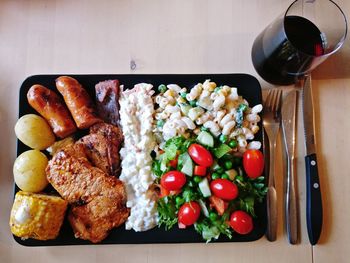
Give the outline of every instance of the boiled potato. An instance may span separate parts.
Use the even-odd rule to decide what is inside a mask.
[[[20,189],[24,191],[33,192],[40,192],[46,187],[48,183],[45,172],[45,169],[48,163],[48,159],[44,154],[37,150],[30,150],[25,152],[18,156],[14,163],[13,170],[14,178],[15,182]]]
[[[15,133],[18,139],[28,146],[34,149],[41,150],[45,149],[54,143],[55,137],[50,127],[46,121],[41,117],[37,115],[33,114],[28,114],[21,117],[17,122],[15,126]]]

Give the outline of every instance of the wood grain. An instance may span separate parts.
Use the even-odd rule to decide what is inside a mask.
[[[20,246],[13,241],[8,225],[9,215],[12,202],[12,165],[16,155],[16,140],[13,129],[17,119],[18,93],[21,82],[31,74],[56,73],[219,73],[242,72],[253,74],[260,79],[263,89],[271,86],[258,77],[253,68],[250,55],[252,41],[264,27],[287,8],[293,0],[206,0],[181,0],[177,1],[163,0],[73,1],[63,0],[49,1],[43,0],[3,1],[0,5],[0,122],[1,126],[0,143],[0,262],[105,262],[109,261],[128,262],[213,262],[228,261],[253,262],[346,262],[350,255],[348,247],[350,233],[348,223],[350,217],[349,194],[350,179],[347,167],[347,150],[350,146],[348,138],[350,106],[350,75],[349,66],[350,46],[348,40],[341,52],[322,65],[315,73],[316,80],[314,86],[318,124],[318,146],[321,153],[320,171],[325,211],[325,226],[321,238],[321,244],[312,249],[307,240],[305,217],[304,151],[301,118],[298,124],[298,155],[299,191],[301,214],[301,243],[294,246],[288,244],[283,228],[282,202],[279,202],[279,225],[277,242],[270,243],[264,237],[259,241],[248,243],[212,244],[116,245],[30,248]],[[283,174],[282,152],[279,147],[280,175],[277,182],[278,196],[282,201]],[[337,0],[346,13],[350,13],[350,3],[346,0]],[[136,67],[131,69],[131,61]]]

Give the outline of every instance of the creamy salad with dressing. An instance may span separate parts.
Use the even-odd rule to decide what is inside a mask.
[[[136,231],[145,231],[157,226],[157,213],[156,202],[149,193],[150,187],[154,182],[154,177],[152,173],[152,160],[151,153],[154,149],[156,145],[155,138],[153,134],[153,121],[154,109],[152,97],[154,93],[153,86],[149,84],[142,83],[135,85],[134,89],[122,91],[120,101],[120,116],[124,139],[124,147],[120,150],[122,172],[119,179],[124,182],[127,190],[127,205],[130,209],[130,215],[126,223],[126,229],[132,229]]]

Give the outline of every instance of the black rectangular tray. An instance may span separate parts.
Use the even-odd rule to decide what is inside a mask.
[[[135,84],[143,82],[152,84],[155,88],[162,84],[176,84],[190,88],[200,82],[210,79],[220,85],[227,85],[238,88],[238,94],[242,96],[248,101],[251,106],[262,103],[262,96],[260,84],[253,76],[246,74],[171,74],[123,75],[115,74],[87,75],[80,75],[60,74],[58,75],[34,75],[29,77],[22,83],[19,96],[19,117],[31,113],[38,114],[35,110],[31,108],[27,101],[26,95],[30,87],[35,84],[40,84],[50,89],[55,91],[59,94],[55,86],[55,79],[63,75],[70,76],[78,80],[93,98],[95,97],[95,84],[101,81],[111,79],[118,79],[125,88],[132,88]],[[136,232],[132,230],[125,230],[125,226],[123,225],[118,228],[112,230],[107,238],[99,244],[136,244],[159,243],[205,243],[201,236],[191,227],[181,230],[176,227],[169,231],[157,227],[151,230],[143,232]],[[20,244],[26,246],[44,246],[77,245],[92,244],[91,242],[75,238],[73,232],[67,219],[65,219],[58,237],[54,240],[42,241],[31,239],[22,240],[21,238],[14,236],[14,239]],[[211,242],[245,242],[257,240],[264,235],[266,228],[266,206],[264,202],[255,206],[257,216],[254,220],[254,229],[250,234],[246,235],[233,234],[233,238],[229,239],[221,235],[219,239]],[[23,152],[30,149],[18,140],[17,147],[17,156]],[[255,140],[263,141],[263,136],[262,121],[259,122],[260,130],[256,135]],[[14,191],[15,193],[20,190],[16,185]]]

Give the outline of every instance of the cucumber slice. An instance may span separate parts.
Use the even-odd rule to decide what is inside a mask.
[[[187,152],[184,152],[179,158],[183,159],[182,160],[183,165],[181,171],[183,173],[189,176],[192,176],[193,174],[193,162],[191,158]]]
[[[220,158],[224,156],[224,155],[232,150],[227,144],[221,144],[219,147],[214,149],[213,152],[216,158]]]
[[[198,202],[205,217],[209,217],[209,212],[206,206],[204,201],[200,199],[199,198]]]
[[[198,134],[197,141],[203,145],[210,147],[214,147],[214,139],[212,135],[208,132],[204,131],[202,131]]]
[[[198,185],[200,190],[204,197],[209,197],[211,196],[211,192],[209,184],[207,178],[204,178]]]

